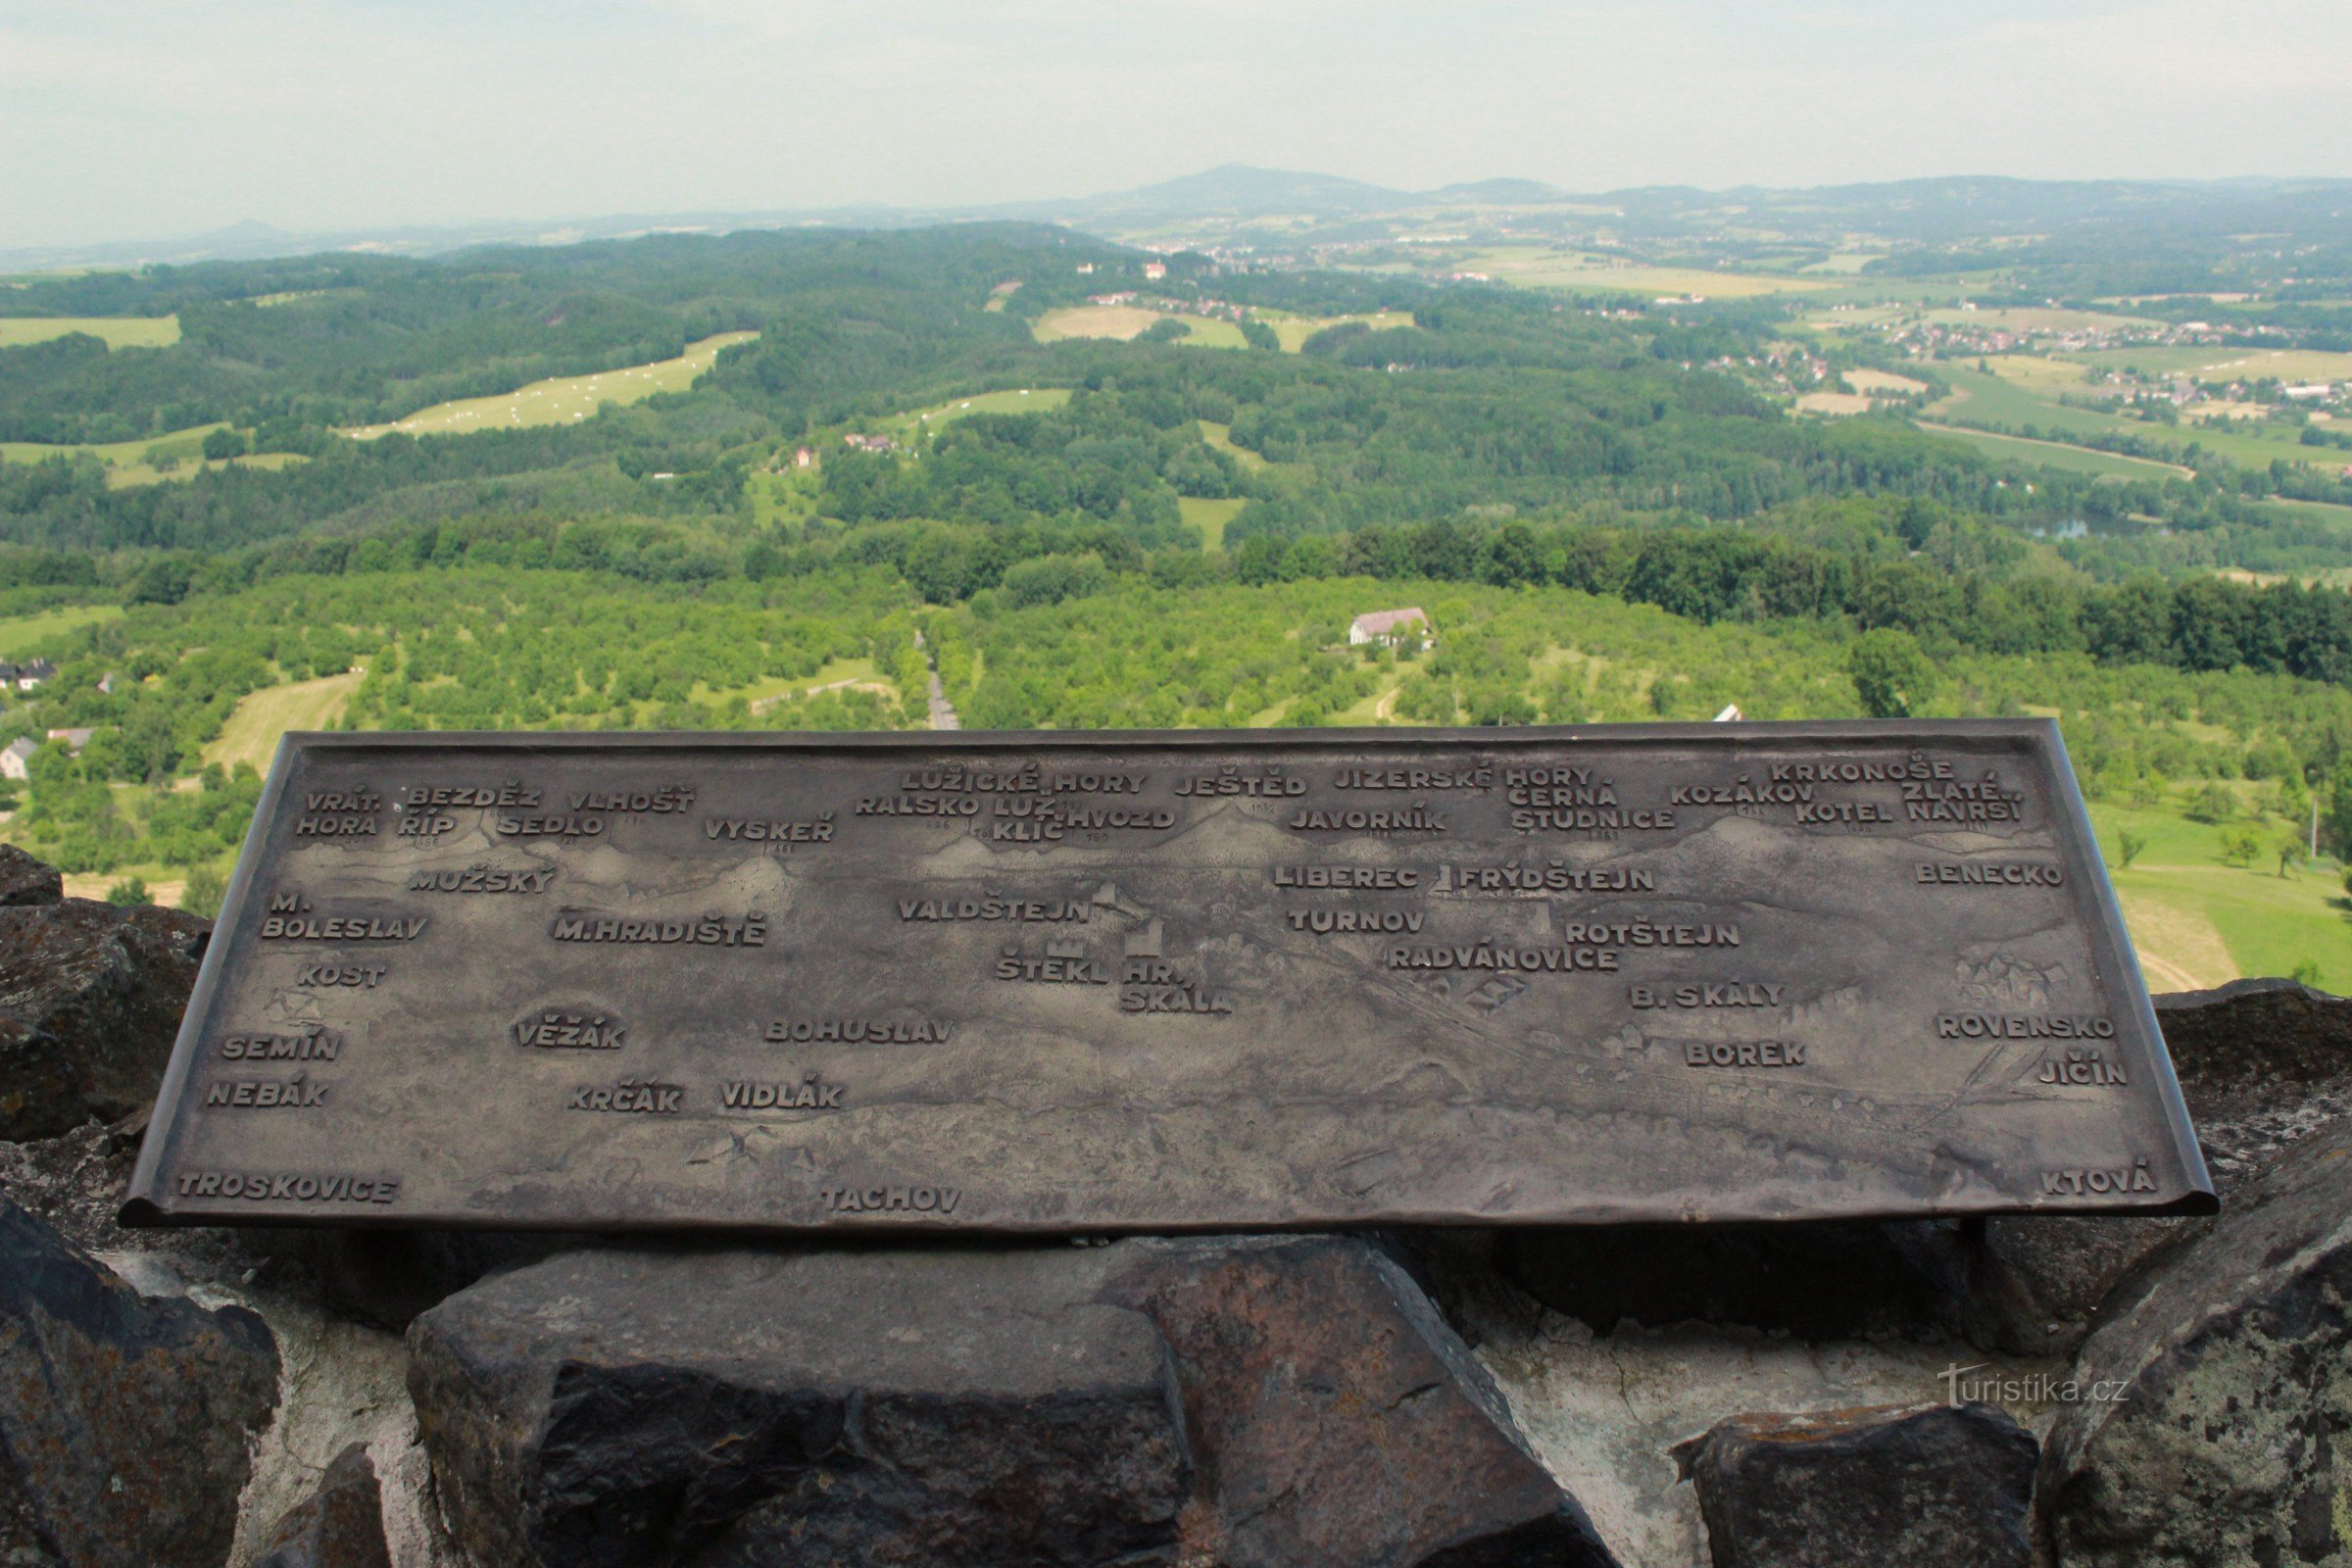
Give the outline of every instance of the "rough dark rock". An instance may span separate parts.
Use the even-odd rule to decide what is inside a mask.
[[[0,844],[0,906],[19,906],[56,905],[64,899],[62,872],[13,845]]]
[[[0,906],[0,1139],[15,1141],[58,1136],[93,1116],[109,1122],[153,1102],[210,930],[209,922],[180,911],[69,899],[50,906]]]
[[[50,1550],[39,1530],[37,1517],[21,1482],[5,1462],[0,1462],[0,1568],[58,1568],[62,1561]]]
[[[273,1527],[253,1563],[253,1568],[391,1568],[382,1523],[380,1490],[365,1446],[355,1443],[345,1447],[322,1473],[318,1490],[290,1511]]]
[[[564,1233],[348,1230],[321,1229],[273,1237],[273,1251],[304,1263],[316,1278],[320,1303],[335,1314],[397,1332],[404,1331],[416,1317],[454,1294],[497,1272],[594,1245],[594,1238]]]
[[[566,1254],[492,1277],[422,1314],[410,1330],[411,1383],[442,1503],[465,1549],[496,1564],[968,1565],[1272,1568],[1611,1568],[1582,1513],[1520,1442],[1497,1392],[1399,1265],[1360,1240],[1288,1238],[1123,1243],[1107,1248],[794,1253],[612,1250]]]
[[[218,1568],[227,1554],[249,1467],[247,1435],[268,1422],[276,1403],[278,1359],[271,1335],[258,1315],[234,1306],[211,1311],[184,1299],[145,1298],[14,1204],[0,1200],[0,1462],[44,1546],[74,1568]]]
[[[1085,1565],[1165,1562],[1193,1478],[1169,1350],[1142,1312],[1093,1299],[1098,1266],[1086,1252],[1067,1249],[979,1253],[581,1252],[500,1275],[440,1303],[411,1328],[411,1383],[441,1498],[462,1545],[482,1561],[586,1568],[671,1561],[741,1565]]]
[[[1309,1238],[1124,1245],[1110,1250],[1107,1291],[1148,1310],[1176,1352],[1188,1432],[1201,1470],[1202,1489],[1184,1513],[1182,1560],[1236,1568],[1308,1568],[1344,1564],[1385,1568],[1600,1568],[1613,1562],[1579,1507],[1526,1448],[1494,1385],[1399,1264],[1359,1240]]]
[[[1509,1231],[1498,1237],[1494,1261],[1503,1274],[1540,1301],[1605,1334],[1627,1319],[1651,1328],[1689,1321],[1787,1331],[1804,1339],[1933,1337],[1956,1326],[1969,1264],[1958,1226],[1945,1222],[1865,1222],[1692,1225],[1643,1225]]]
[[[2217,989],[2160,995],[2151,999],[2179,1077],[2210,1086],[2266,1082],[2311,1083],[2352,1071],[2352,1002],[2287,979],[2257,978],[2236,980]]]
[[[2031,1505],[2037,1451],[2033,1435],[1992,1405],[1928,1405],[1864,1408],[1814,1415],[1747,1415],[1729,1420],[1676,1451],[1696,1487],[1714,1568],[2025,1568],[2032,1561]]]
[[[1984,1223],[1978,1237],[1964,1316],[1968,1339],[1984,1348],[2022,1355],[2064,1354],[2079,1346],[2096,1326],[2102,1306],[2130,1280],[2213,1225],[2207,1216],[1995,1216]]]
[[[2226,1563],[2352,1564],[2352,1528],[2345,1523],[2352,1469],[2352,1124],[2339,1124],[2303,1142],[2232,1196],[2213,1229],[2170,1257],[2085,1345],[2074,1374],[2087,1397],[2067,1407],[2052,1430],[2043,1460],[2041,1498],[2067,1568],[2150,1568]]]
[[[2352,1002],[2287,980],[2247,978],[2214,990],[2157,996],[2153,1002],[2186,1102],[2217,1185],[2225,1195],[2297,1142],[2352,1114]]]

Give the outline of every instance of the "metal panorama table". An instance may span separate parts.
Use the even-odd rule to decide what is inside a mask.
[[[515,1227],[1073,1232],[2211,1208],[2211,1189],[2054,725],[2035,719],[1397,731],[803,734],[292,734],[281,744],[174,1052],[123,1215],[129,1223],[382,1223]]]

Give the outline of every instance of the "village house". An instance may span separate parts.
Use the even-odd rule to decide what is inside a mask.
[[[0,661],[0,686],[12,686],[23,692],[31,692],[56,674],[56,666],[49,661],[43,659],[21,664]]]
[[[1147,263],[1144,270],[1145,275],[1148,280],[1157,280],[1164,279],[1167,273],[1167,268],[1163,262],[1154,261]]]
[[[52,728],[47,731],[47,739],[52,742],[63,742],[71,754],[78,757],[94,735],[94,727],[70,727],[66,728]]]
[[[29,778],[29,760],[38,751],[39,743],[27,736],[12,741],[6,748],[0,748],[0,776],[24,782]]]
[[[793,465],[796,469],[808,469],[815,465],[816,453],[810,447],[803,446],[796,449],[793,459]]]
[[[1428,641],[1429,619],[1419,607],[1361,613],[1351,621],[1348,631],[1349,646],[1362,646],[1375,643],[1394,646],[1408,640],[1407,628],[1418,626],[1420,641]]]
[[[845,446],[857,450],[872,453],[887,453],[896,449],[896,444],[889,436],[858,433],[850,433],[843,436]]]

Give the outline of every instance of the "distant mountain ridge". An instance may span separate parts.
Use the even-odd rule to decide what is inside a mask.
[[[249,260],[347,250],[425,257],[488,244],[560,244],[682,232],[711,233],[805,225],[889,228],[990,218],[1059,222],[1107,239],[1141,227],[1190,220],[1246,225],[1256,220],[1305,218],[1339,228],[1451,206],[1489,210],[1584,208],[1617,212],[1663,234],[1702,233],[1723,216],[1863,229],[1925,243],[1988,232],[2045,233],[2074,224],[2197,214],[2204,227],[2247,226],[2287,217],[2352,231],[2352,179],[2248,177],[2211,181],[2043,181],[2011,176],[1967,175],[1806,188],[1649,186],[1579,195],[1531,178],[1496,177],[1414,192],[1344,176],[1228,164],[1152,184],[1074,198],[949,207],[862,204],[815,209],[612,215],[585,219],[291,232],[250,220],[181,240],[0,250],[0,271]]]

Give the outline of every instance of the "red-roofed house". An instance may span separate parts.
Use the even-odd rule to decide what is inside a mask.
[[[1352,647],[1378,642],[1394,644],[1405,640],[1405,628],[1417,625],[1423,638],[1429,635],[1429,618],[1419,607],[1362,613],[1350,623],[1348,639]]]

